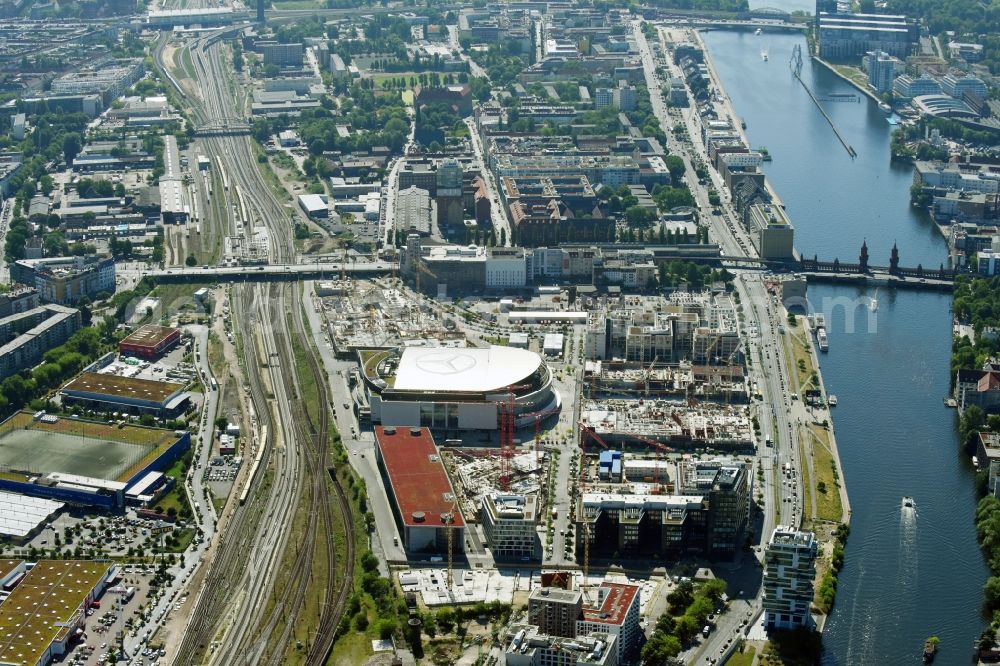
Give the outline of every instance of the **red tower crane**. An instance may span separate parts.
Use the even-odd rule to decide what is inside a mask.
[[[500,412],[500,485],[503,491],[508,491],[510,482],[510,460],[513,455],[513,437],[515,426],[515,395],[512,389],[507,395],[507,399],[502,405]]]
[[[505,492],[509,490],[510,478],[510,460],[513,456],[514,448],[514,434],[516,426],[516,389],[531,387],[526,385],[512,385],[507,387],[506,400],[498,405],[498,412],[500,443],[500,486]]]
[[[656,455],[654,469],[654,476],[659,479],[660,476],[660,468],[661,452],[670,453],[674,451],[671,448],[654,439],[642,435],[635,434],[631,435],[637,440],[656,448]]]

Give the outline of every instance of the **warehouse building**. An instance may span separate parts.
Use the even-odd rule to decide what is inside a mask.
[[[55,660],[60,660],[77,635],[76,631],[86,629],[86,612],[103,592],[108,582],[116,575],[117,567],[113,562],[103,561],[44,560],[34,564],[4,560],[0,562],[0,576],[5,568],[16,577],[24,573],[23,578],[0,605],[0,663],[33,666],[45,666]]]
[[[158,418],[175,418],[185,411],[190,401],[190,394],[184,390],[183,384],[92,372],[84,372],[64,385],[60,393],[66,406],[79,405],[96,411],[135,414],[150,414]]]
[[[560,408],[561,398],[552,386],[551,372],[542,357],[533,352],[501,346],[492,346],[487,349],[465,348],[404,347],[391,351],[363,353],[361,365],[368,390],[372,421],[387,426],[418,426],[447,431],[464,430],[497,430],[500,406],[513,394],[518,427],[534,423],[534,414]]]
[[[0,534],[20,543],[25,541],[36,534],[64,507],[64,503],[47,499],[0,491]]]
[[[18,412],[0,425],[0,468],[5,472],[0,478],[0,491],[53,500],[77,506],[92,507],[115,512],[123,510],[128,492],[138,489],[142,495],[152,488],[147,478],[150,473],[166,471],[190,446],[190,432],[64,418],[44,413]]]
[[[376,459],[405,551],[410,555],[447,553],[449,545],[448,532],[452,531],[452,553],[464,552],[464,537],[465,523],[458,506],[458,501],[434,440],[427,428],[400,428],[379,426],[375,428],[376,442]]]
[[[310,219],[326,219],[329,215],[329,207],[326,199],[323,195],[313,194],[303,194],[298,197],[299,206]]]
[[[150,359],[157,358],[174,348],[180,342],[180,329],[165,327],[150,324],[139,327],[119,343],[119,351],[121,355],[133,356]]]
[[[751,239],[761,259],[790,260],[794,258],[794,229],[784,210],[778,205],[761,203],[750,206],[746,209],[744,221],[750,233]]]

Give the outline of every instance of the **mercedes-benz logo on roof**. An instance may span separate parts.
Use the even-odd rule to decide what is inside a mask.
[[[425,372],[442,375],[458,374],[470,370],[477,364],[474,356],[453,351],[445,351],[426,355],[416,360],[416,366]]]

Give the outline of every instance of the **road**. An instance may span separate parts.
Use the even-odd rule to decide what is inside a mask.
[[[480,172],[485,180],[491,203],[491,220],[496,233],[497,245],[501,245],[500,241],[502,230],[506,245],[512,245],[512,234],[508,216],[502,205],[498,187],[493,174],[488,165],[485,150],[474,119],[470,117],[464,120],[470,132],[470,140],[475,157],[475,166]]]
[[[459,25],[447,25],[449,36],[449,45],[453,51],[457,51],[461,54],[461,58],[469,64],[470,70],[470,75],[475,77],[488,78],[486,71],[479,65],[467,54],[466,54],[459,41]]]
[[[405,158],[397,157],[393,160],[386,178],[386,185],[383,204],[381,208],[380,221],[382,227],[380,235],[386,247],[394,246],[394,233],[395,209],[399,187],[399,173],[405,163]],[[406,144],[403,150],[404,155],[408,154],[415,143],[415,115],[413,107],[406,107],[410,120],[410,128]]]
[[[197,325],[185,329],[194,336],[194,346],[204,399],[198,434],[191,439],[195,463],[190,469],[184,483],[192,507],[195,523],[201,538],[194,541],[191,547],[180,556],[181,563],[169,570],[173,577],[158,600],[150,610],[147,622],[138,625],[124,639],[122,645],[127,655],[134,655],[146,646],[153,631],[166,621],[167,615],[182,593],[195,570],[202,562],[216,532],[217,517],[204,480],[212,450],[211,444],[218,405],[219,392],[210,390],[212,376],[208,363],[208,327]]]
[[[768,291],[759,272],[735,270],[734,286],[743,310],[741,335],[745,339],[750,381],[758,384],[763,400],[753,402],[752,408],[760,423],[762,439],[773,440],[773,447],[758,441],[757,464],[765,475],[759,493],[762,497],[763,519],[756,550],[758,559],[776,525],[799,525],[801,518],[800,478],[797,433],[793,425],[791,393],[786,380],[789,374],[782,345],[783,307]],[[707,163],[707,151],[702,141],[701,122],[696,108],[679,109],[672,114],[663,100],[657,66],[665,67],[669,77],[682,77],[681,71],[667,58],[658,58],[653,52],[637,21],[633,29],[642,60],[653,110],[665,131],[670,132],[677,123],[684,123],[688,140],[676,139],[669,149],[685,161],[687,181],[701,211],[719,210],[720,214],[706,214],[712,240],[720,244],[722,255],[756,257],[757,253],[746,228],[740,223],[719,175],[713,168],[708,168],[709,179],[703,182],[696,181],[695,162]],[[697,648],[685,656],[690,663],[714,659],[724,654],[741,632],[741,622],[759,611],[763,590],[759,585],[754,598],[743,598],[737,593],[729,611],[718,620],[717,629]],[[653,47],[661,55],[666,54],[662,28],[657,30],[659,38]],[[709,204],[709,186],[719,193],[721,202],[717,207]],[[780,467],[787,461],[793,468],[787,477],[781,473]],[[730,114],[716,102],[720,118]],[[719,82],[715,81],[715,88],[721,90]]]

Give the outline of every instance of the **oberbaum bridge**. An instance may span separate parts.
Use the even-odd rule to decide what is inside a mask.
[[[952,289],[955,277],[962,272],[948,267],[901,266],[899,249],[894,244],[886,266],[871,264],[866,242],[862,243],[858,260],[853,263],[841,262],[838,257],[830,261],[800,257],[789,260],[765,260],[746,257],[721,255],[719,245],[671,245],[635,244],[630,246],[636,249],[645,248],[651,251],[654,263],[682,260],[733,270],[773,271],[805,278],[808,282],[850,284],[861,286],[888,286],[893,288],[947,291]],[[142,275],[157,283],[218,282],[269,282],[334,279],[347,276],[365,278],[394,275],[399,268],[398,262],[381,260],[347,261],[338,255],[317,255],[303,258],[300,263],[245,266],[178,267],[145,271]],[[602,245],[563,244],[559,247],[606,247]],[[619,250],[630,245],[618,243],[605,248]],[[399,274],[405,278],[414,277],[404,270]]]

